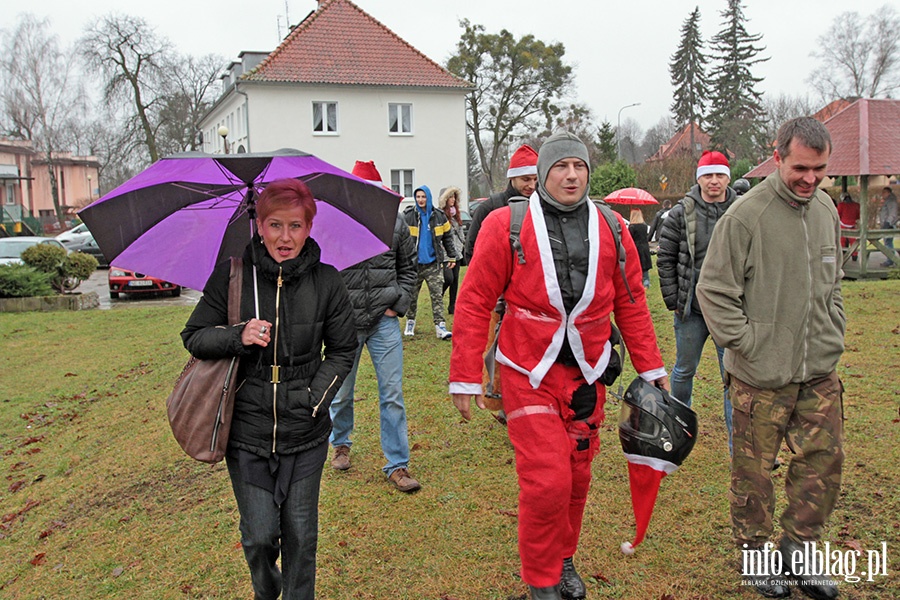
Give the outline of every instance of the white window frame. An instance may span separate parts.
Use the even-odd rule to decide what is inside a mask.
[[[312,131],[314,135],[339,135],[339,114],[337,101],[313,101],[311,108]],[[317,108],[325,116],[321,123],[321,129],[316,129],[316,114]],[[329,110],[333,110],[334,121],[333,130],[328,130],[329,122],[328,116]]]
[[[408,198],[412,197],[415,186],[415,173],[414,169],[393,169],[390,171],[391,183],[391,188],[395,193],[400,194],[403,198]]]
[[[413,107],[412,103],[388,103],[388,127],[389,135],[404,136],[408,136],[413,134]],[[396,115],[397,132],[392,130],[392,126],[394,121]],[[404,112],[406,117],[404,120]]]

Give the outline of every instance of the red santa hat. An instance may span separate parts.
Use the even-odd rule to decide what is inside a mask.
[[[725,155],[720,152],[707,150],[703,152],[699,160],[696,175],[697,180],[701,176],[707,174],[721,173],[726,175],[730,178],[730,168],[728,160]]]
[[[370,182],[382,185],[382,178],[374,164],[374,161],[361,161],[357,160],[351,172],[353,175]]]
[[[633,554],[637,546],[643,541],[650,522],[662,479],[667,475],[677,470],[678,466],[673,463],[661,459],[633,454],[625,454],[628,461],[629,481],[632,504],[636,525],[636,534],[633,542],[623,542],[620,549],[624,554],[629,555]]]
[[[538,153],[532,148],[526,144],[522,144],[512,155],[507,173],[507,178],[510,178],[527,175],[537,175],[537,169]]]

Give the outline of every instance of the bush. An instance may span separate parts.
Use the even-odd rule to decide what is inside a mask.
[[[49,281],[50,275],[36,270],[24,264],[11,264],[7,265],[0,265],[0,298],[12,298],[53,295],[54,291]]]
[[[597,167],[592,171],[590,179],[590,196],[593,198],[602,199],[613,191],[620,189],[634,186],[636,182],[636,174],[634,169],[625,161],[620,160],[613,163],[608,163]]]
[[[80,252],[72,252],[67,257],[67,270],[69,275],[82,281],[88,279],[97,268],[99,263],[96,258],[88,254]]]
[[[57,246],[45,243],[40,243],[28,248],[22,253],[21,257],[24,263],[36,270],[44,273],[55,274],[61,271],[67,254],[66,250]]]
[[[88,279],[99,263],[93,256],[78,252],[68,254],[64,249],[48,244],[37,244],[22,252],[22,259],[24,263],[35,270],[49,275],[49,281],[51,286],[60,293],[73,290],[78,287],[83,280]]]

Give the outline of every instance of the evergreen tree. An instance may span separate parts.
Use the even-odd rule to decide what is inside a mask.
[[[711,46],[717,62],[711,74],[713,88],[711,100],[711,110],[708,116],[713,146],[722,150],[727,150],[738,158],[745,157],[756,158],[767,144],[763,133],[764,111],[762,105],[762,94],[754,88],[763,79],[754,77],[751,72],[751,66],[769,59],[757,57],[764,48],[754,44],[762,39],[762,34],[750,35],[745,28],[746,18],[743,13],[742,0],[727,0],[728,7],[721,13],[723,20],[722,29],[712,40]]]
[[[598,129],[598,147],[599,151],[598,164],[604,164],[613,162],[617,159],[616,136],[615,131],[608,121],[604,121]]]
[[[704,43],[700,35],[699,27],[700,15],[699,6],[694,9],[681,28],[682,37],[677,51],[670,59],[669,70],[672,84],[675,89],[671,110],[678,130],[692,122],[702,126],[705,107],[709,101],[709,77],[706,71],[708,57],[703,53]],[[691,148],[694,148],[694,128],[691,127]]]

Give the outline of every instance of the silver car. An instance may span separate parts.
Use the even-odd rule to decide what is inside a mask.
[[[50,244],[61,248],[67,251],[66,247],[56,239],[36,236],[18,236],[0,239],[0,264],[22,264],[21,255],[27,248],[39,244]]]

